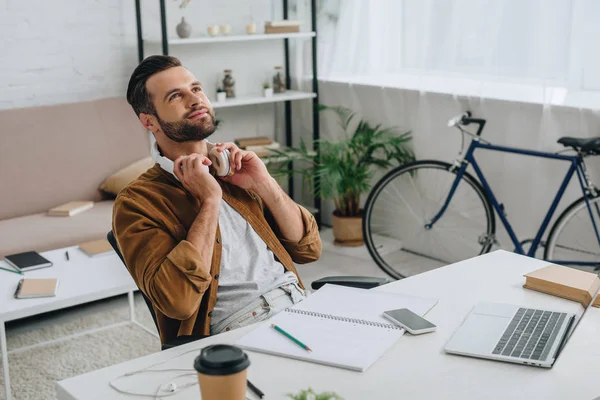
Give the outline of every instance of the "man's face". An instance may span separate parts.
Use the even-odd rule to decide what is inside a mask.
[[[192,73],[182,67],[174,67],[156,74],[148,79],[146,86],[157,112],[156,118],[160,128],[168,138],[177,142],[200,141],[210,136],[216,129],[214,112],[199,82]]]

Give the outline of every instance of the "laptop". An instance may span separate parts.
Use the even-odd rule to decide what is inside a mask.
[[[481,302],[475,306],[467,317],[445,346],[445,351],[448,353],[548,368],[552,367],[570,334],[576,315],[571,313],[532,308],[508,304]]]

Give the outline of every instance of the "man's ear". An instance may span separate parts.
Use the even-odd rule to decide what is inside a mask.
[[[159,129],[159,125],[157,120],[155,116],[151,114],[141,113],[140,112],[139,117],[140,121],[145,128],[150,131],[154,133]]]

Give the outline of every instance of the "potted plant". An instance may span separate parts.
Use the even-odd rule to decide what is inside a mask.
[[[273,95],[273,89],[269,83],[263,83],[263,93],[264,97],[272,97]]]
[[[335,207],[332,218],[333,232],[337,244],[353,246],[363,245],[362,228],[362,210],[360,206],[360,196],[369,192],[372,185],[374,168],[391,168],[395,163],[403,164],[414,160],[414,155],[407,145],[411,139],[410,132],[400,133],[394,128],[385,128],[380,124],[374,125],[362,118],[358,118],[356,113],[348,108],[339,106],[333,107],[320,105],[320,111],[330,111],[336,113],[346,137],[338,141],[319,140],[315,142],[318,153],[311,150],[301,141],[300,147],[272,151],[278,155],[284,162],[268,165],[273,176],[289,176],[297,173],[304,177],[305,182],[312,182],[314,177],[318,177],[318,185],[310,185],[313,192],[325,200],[333,200]],[[287,166],[293,161],[300,161],[304,163],[296,163],[292,169]]]
[[[226,99],[226,93],[224,89],[220,87],[218,87],[217,90],[217,102],[224,102]]]
[[[342,397],[333,392],[323,392],[318,394],[314,392],[310,387],[308,390],[302,390],[296,394],[288,394],[287,396],[293,400],[343,400]]]

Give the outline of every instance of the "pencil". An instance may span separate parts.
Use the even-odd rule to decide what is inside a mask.
[[[309,347],[288,333],[281,328],[274,324],[270,325],[277,331],[285,336],[304,349],[310,352],[312,351]]]
[[[4,270],[6,271],[15,273],[20,275],[24,274],[21,271],[9,269],[1,267],[0,266],[0,270]]]

